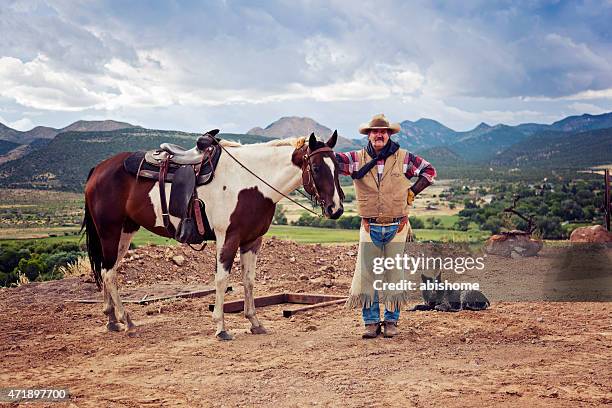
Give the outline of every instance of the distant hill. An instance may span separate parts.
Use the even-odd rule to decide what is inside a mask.
[[[402,131],[395,137],[403,148],[417,151],[436,146],[446,146],[469,162],[478,163],[486,163],[494,159],[503,151],[513,145],[528,140],[534,135],[553,131],[557,135],[562,135],[566,132],[572,132],[612,128],[612,112],[599,115],[586,114],[578,116],[571,116],[556,122],[550,125],[533,123],[527,123],[511,126],[500,124],[493,126],[483,123],[469,131],[457,132],[431,119],[420,119],[415,122],[405,121],[401,123]]]
[[[467,161],[474,162],[486,162],[505,149],[528,138],[530,134],[507,125],[498,125],[476,132],[469,132],[468,136],[463,136],[459,141],[448,146]]]
[[[9,142],[11,141],[0,140],[0,155],[3,155],[21,145],[17,144],[19,143]]]
[[[429,148],[422,151],[418,151],[415,153],[422,157],[426,160],[438,166],[444,165],[445,166],[455,166],[463,164],[466,162],[460,155],[453,151],[449,148],[445,146],[437,146],[435,147]]]
[[[91,121],[86,121],[80,120],[60,129],[42,126],[38,126],[28,131],[19,131],[8,127],[0,123],[0,139],[14,142],[20,144],[29,144],[32,140],[41,138],[48,139],[53,139],[58,133],[73,131],[108,131],[131,128],[140,128],[140,126],[136,126],[128,123],[111,120]]]
[[[432,147],[452,144],[458,137],[457,132],[432,119],[424,119],[423,118],[414,122],[407,120],[400,123],[401,131],[393,137],[402,147],[412,151],[423,150]]]
[[[292,117],[283,117],[263,128],[259,127],[255,127],[249,130],[246,134],[253,135],[258,135],[279,138],[283,138],[301,136],[307,136],[314,132],[316,136],[323,140],[327,140],[332,134],[333,130],[325,126],[320,124],[311,118],[291,116]],[[336,150],[342,151],[355,150],[362,147],[357,140],[349,139],[339,135]]]
[[[585,114],[578,116],[571,116],[556,122],[555,122],[550,126],[551,130],[556,130],[566,132],[575,132],[611,128],[612,128],[612,112],[598,115]]]
[[[171,131],[152,130],[141,128],[130,128],[104,132],[68,132],[60,133],[46,145],[37,150],[32,151],[23,157],[0,165],[0,187],[19,188],[37,188],[76,191],[82,191],[85,180],[90,169],[103,160],[119,152],[143,150],[158,148],[162,142],[169,142],[189,147],[193,146],[199,134]],[[229,140],[239,141],[244,144],[261,142],[270,140],[270,138],[260,136],[239,134],[221,134],[220,136]]]
[[[612,128],[605,129],[591,130],[584,132],[555,132],[551,131],[538,134],[520,143],[513,145],[496,156],[492,161],[493,165],[520,167],[544,167],[577,168],[612,163]]]
[[[1,123],[0,124],[0,139],[7,141],[16,142],[21,132],[20,132],[5,125]],[[20,144],[22,143],[17,143]]]

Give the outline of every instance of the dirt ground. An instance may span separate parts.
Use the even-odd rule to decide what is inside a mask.
[[[612,302],[505,302],[493,300],[491,308],[483,312],[402,312],[399,336],[392,339],[361,340],[362,325],[359,312],[336,305],[287,318],[281,316],[282,305],[258,308],[258,315],[270,332],[266,335],[250,335],[248,321],[240,314],[226,314],[226,326],[235,336],[234,342],[218,342],[214,337],[214,325],[208,307],[214,296],[164,301],[143,305],[130,304],[126,307],[139,327],[132,333],[106,333],[100,305],[65,302],[70,299],[100,297],[92,280],[88,275],[0,290],[0,387],[54,387],[70,389],[70,402],[40,403],[31,406],[111,407],[304,406],[550,406],[561,407],[612,405]],[[347,294],[355,261],[356,246],[301,245],[272,239],[265,242],[258,264],[256,295],[289,291],[312,293]],[[212,281],[214,262],[211,247],[199,254],[183,247],[152,247],[140,248],[131,253],[120,268],[121,289],[126,292],[157,293],[163,287],[203,285]],[[484,282],[495,282],[496,275],[516,260],[488,259],[492,272],[483,276]],[[227,300],[243,298],[238,262],[230,280],[234,289]],[[546,249],[529,264],[544,267],[555,257],[555,249]],[[520,274],[516,279],[519,290],[533,286],[533,281]],[[180,269],[170,258],[181,254],[186,260]]]

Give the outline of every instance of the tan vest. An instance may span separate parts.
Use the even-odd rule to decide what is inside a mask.
[[[412,184],[406,177],[403,171],[403,163],[408,152],[403,149],[399,149],[394,155],[390,156],[386,159],[383,173],[381,177],[380,186],[378,182],[377,166],[373,167],[370,172],[360,179],[353,179],[356,193],[358,214],[362,217],[370,218],[379,217],[399,217],[408,215],[409,207],[407,203],[408,190]],[[359,169],[371,160],[364,147],[358,154]]]

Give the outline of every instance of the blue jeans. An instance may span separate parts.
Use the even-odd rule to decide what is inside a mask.
[[[365,324],[372,324],[380,322],[380,310],[378,300],[378,291],[374,291],[374,296],[372,305],[368,308],[364,307],[362,310],[362,316]],[[384,317],[384,321],[391,322],[396,322],[399,320],[400,312],[399,308],[394,311],[390,311],[385,308]]]
[[[370,237],[375,245],[379,247],[382,247],[393,239],[397,232],[400,223],[394,223],[396,224],[381,226],[383,225],[370,225]],[[375,290],[372,304],[369,308],[363,307],[362,312],[362,316],[365,324],[372,324],[380,322],[380,312],[378,291]],[[385,308],[384,316],[384,320],[390,322],[396,322],[399,320],[400,312],[399,308],[394,311],[390,311]]]

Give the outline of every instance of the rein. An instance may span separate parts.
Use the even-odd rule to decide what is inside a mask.
[[[323,216],[317,213],[298,202],[282,192],[260,177],[247,167],[234,156],[215,138],[213,138],[214,142],[238,164],[244,169],[267,186],[282,196],[300,207],[305,210],[319,217]],[[310,178],[315,189],[317,204],[320,200],[316,183],[314,183],[314,179]],[[309,170],[308,171],[310,176],[310,170],[311,164],[310,159],[307,152],[304,156],[304,161],[308,160],[307,161]],[[323,147],[310,153],[310,157],[311,156],[316,153],[322,152],[325,148],[332,150],[328,147]],[[305,197],[309,199],[311,198],[303,193],[298,189],[297,191]]]

